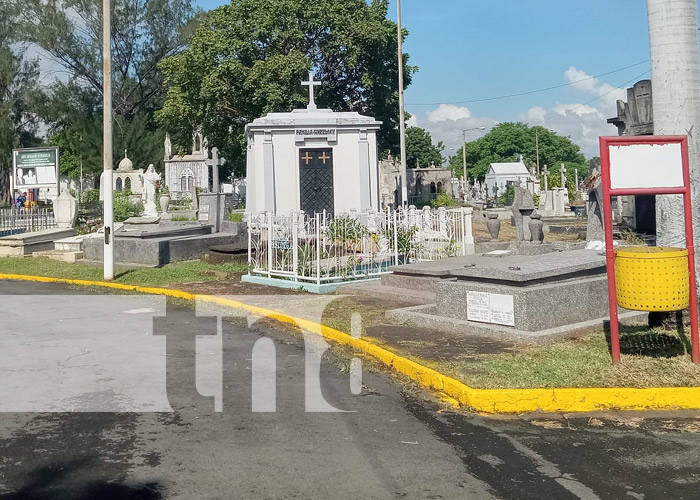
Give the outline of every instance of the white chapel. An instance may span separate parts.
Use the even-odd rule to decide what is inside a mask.
[[[269,211],[284,215],[301,210],[308,214],[324,212],[334,214],[367,209],[375,211],[380,210],[377,135],[381,122],[355,112],[335,112],[329,109],[318,109],[314,100],[314,86],[320,85],[310,72],[308,81],[301,84],[309,87],[309,103],[306,109],[296,109],[290,112],[271,113],[246,125],[245,134],[247,141],[247,191],[246,210],[252,214]]]

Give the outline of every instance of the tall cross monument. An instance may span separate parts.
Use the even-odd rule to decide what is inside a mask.
[[[314,81],[313,76],[313,72],[309,72],[309,81],[302,81],[301,84],[309,87],[309,103],[307,106],[307,110],[316,110],[317,108],[314,97],[314,86],[320,86],[322,82],[318,81]]]
[[[545,163],[543,171],[544,183],[544,190],[547,191],[548,189],[548,184],[549,172],[546,164]]]

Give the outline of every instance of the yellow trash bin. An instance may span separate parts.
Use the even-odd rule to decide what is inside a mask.
[[[615,249],[615,277],[618,305],[626,309],[642,311],[675,311],[687,308],[689,304],[689,285],[688,254],[686,249],[669,247],[645,247],[636,247]]]

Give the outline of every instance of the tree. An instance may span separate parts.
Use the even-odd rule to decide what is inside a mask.
[[[67,173],[74,175],[81,159],[86,172],[97,173],[102,167],[101,151],[102,147],[102,0],[8,0],[19,8],[18,24],[22,39],[37,45],[68,73],[68,79],[54,83],[42,112],[43,119],[49,125],[50,141],[62,147],[61,158]],[[163,156],[162,146],[165,134],[154,118],[154,112],[161,107],[166,93],[164,77],[158,65],[165,57],[181,52],[191,35],[196,17],[191,0],[112,0],[112,24],[111,49],[114,131],[114,162],[119,161],[125,148],[136,162],[157,164]]]
[[[210,143],[218,147],[239,172],[244,169],[246,144],[243,134],[245,124],[269,112],[286,111],[306,106],[308,99],[307,91],[300,84],[312,69],[322,84],[317,96],[317,105],[340,111],[355,111],[375,117],[383,122],[379,135],[379,146],[382,151],[397,151],[398,142],[398,66],[396,54],[396,24],[387,19],[388,0],[374,0],[368,4],[366,0],[238,0],[211,12],[198,28],[188,48],[181,54],[167,58],[161,65],[170,86],[163,110],[158,113],[159,120],[170,130],[179,133],[173,136],[174,141],[184,146],[190,140],[192,128],[201,126]],[[416,68],[404,66],[404,82],[407,87]]]
[[[433,165],[437,166],[441,166],[443,161],[442,154],[444,147],[442,141],[435,145],[433,143],[430,133],[419,127],[410,127],[406,129],[406,163],[409,168],[426,167]]]
[[[539,145],[539,161],[541,169],[547,164],[551,172],[563,162],[579,170],[579,175],[587,171],[588,167],[578,145],[574,144],[569,137],[560,136],[548,129],[539,126],[531,127],[523,123],[510,123],[506,122],[497,125],[487,134],[475,141],[466,144],[466,157],[470,178],[484,179],[490,163],[497,162],[516,162],[522,154],[524,162],[529,169],[537,165],[537,141]],[[462,172],[462,147],[457,154],[450,158],[450,168],[457,174]]]
[[[0,3],[0,205],[6,205],[10,199],[9,186],[9,175],[12,165],[12,148],[37,146],[39,141],[36,135],[39,118],[33,111],[33,107],[42,97],[37,85],[39,71],[36,61],[25,61],[23,47],[15,43],[16,27],[12,21],[16,13],[9,4]]]

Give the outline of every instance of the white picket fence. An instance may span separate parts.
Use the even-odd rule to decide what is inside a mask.
[[[287,216],[265,212],[248,216],[248,236],[249,274],[288,279],[294,281],[322,283],[366,279],[390,272],[388,267],[406,263],[446,258],[473,253],[474,242],[472,234],[472,208],[447,209],[443,208],[432,209],[428,207],[421,210],[411,207],[406,210],[379,212],[351,212],[330,217],[323,213],[308,215],[300,211]]]

